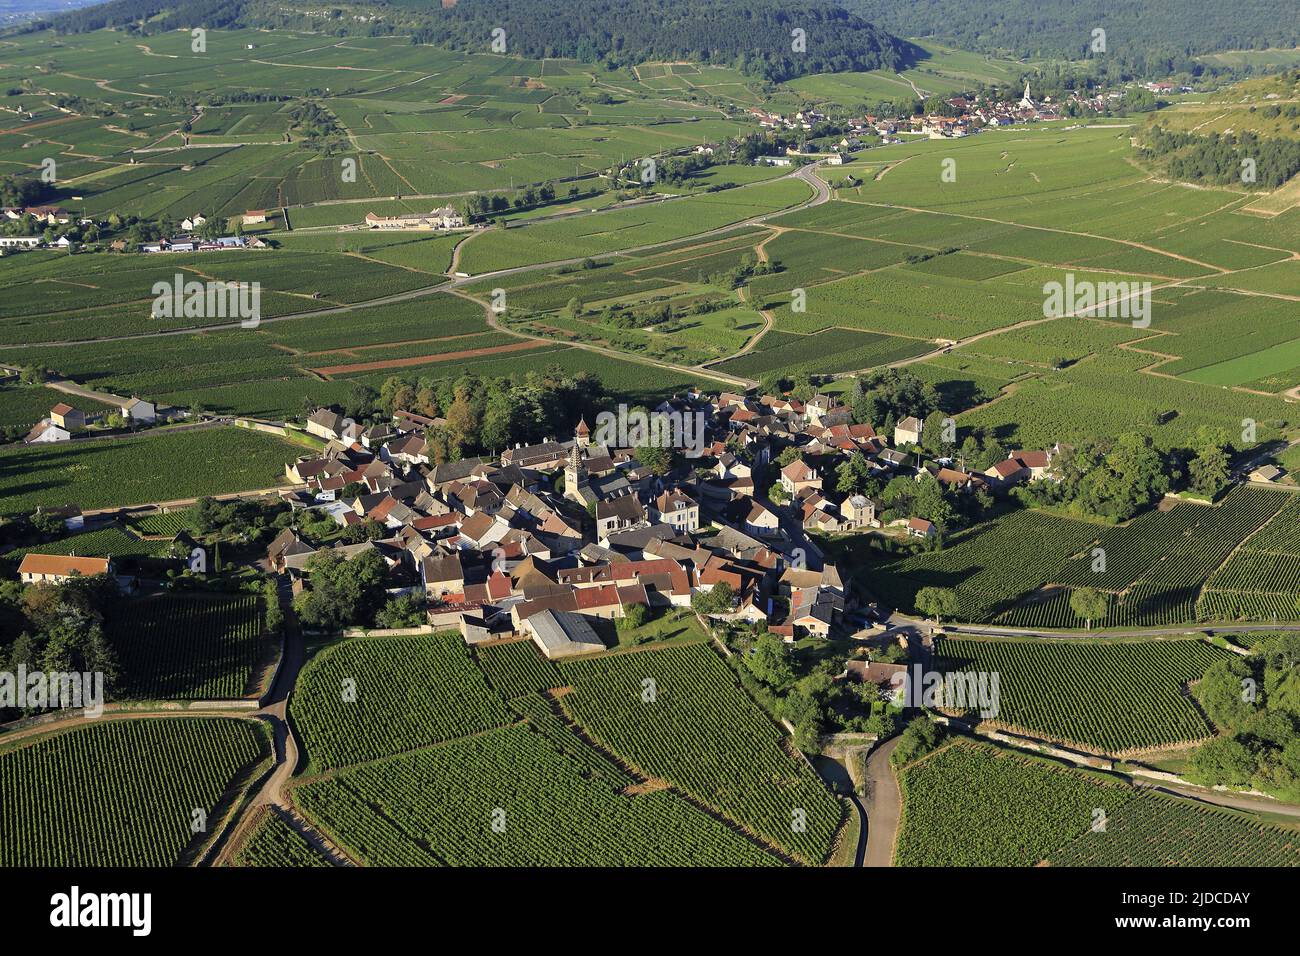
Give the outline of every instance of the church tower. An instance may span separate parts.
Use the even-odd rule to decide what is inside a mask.
[[[578,446],[587,447],[590,442],[590,430],[586,423],[584,418],[580,417],[580,420],[575,430],[575,440]]]
[[[580,486],[586,483],[587,473],[579,445],[576,441],[571,448],[565,468],[565,476],[564,497],[579,503],[584,503],[579,491]]]

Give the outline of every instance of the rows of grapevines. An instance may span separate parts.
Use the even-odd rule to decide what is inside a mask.
[[[369,865],[406,865],[428,859],[458,866],[749,866],[777,864],[778,859],[668,790],[629,795],[602,779],[589,777],[526,726],[519,725],[347,770],[334,777],[307,784],[298,790],[303,808]]]
[[[180,594],[158,596],[125,603],[108,623],[107,636],[117,653],[123,686],[119,696],[140,699],[229,699],[242,697],[260,656],[263,630],[263,605],[260,597],[250,594],[218,595]]]
[[[898,779],[904,802],[894,861],[895,866],[991,867],[996,866],[1033,866],[1090,829],[1103,813],[1108,819],[1136,796],[1134,787],[1110,784],[1030,758],[1024,758],[981,744],[958,741],[904,768]]]
[[[996,722],[1055,739],[1111,753],[1175,744],[1207,737],[1214,731],[1181,689],[1190,681],[1199,679],[1210,664],[1229,653],[1200,640],[1154,641],[1119,643],[973,639],[963,640],[943,638],[936,647],[936,666],[945,671],[968,671],[998,674],[999,695]]]
[[[751,832],[807,862],[823,862],[843,814],[839,802],[829,794],[808,765],[781,748],[782,733],[737,685],[730,669],[707,645],[688,645],[559,664],[560,671],[575,690],[561,698],[561,705],[595,740],[648,777],[664,778],[699,802],[713,808]]]
[[[489,682],[504,698],[509,699],[563,686],[563,679],[553,663],[544,657],[531,641],[520,641],[509,643],[476,647],[475,655]]]
[[[1242,548],[1206,583],[1209,589],[1232,591],[1253,591],[1277,593],[1282,592],[1300,595],[1300,554],[1291,554]]]
[[[1049,857],[1052,865],[1102,867],[1158,867],[1181,866],[1223,867],[1244,866],[1300,866],[1300,831],[1267,825],[1228,810],[1144,792],[1109,816],[1104,831],[1088,830]]]
[[[170,866],[178,863],[196,836],[192,828],[196,819],[215,827],[214,812],[232,784],[271,752],[267,732],[258,724],[246,720],[207,718],[163,718],[103,722],[62,733],[0,753],[0,865],[53,867]]]
[[[1278,514],[1245,542],[1209,580],[1198,604],[1198,610],[1203,620],[1292,620],[1300,618],[1300,497],[1293,496]]]
[[[1101,530],[1096,540],[1077,557],[1067,562],[1056,576],[1056,583],[1118,591],[1127,587],[1139,578],[1176,543],[1183,539],[1202,514],[1203,508],[1197,504],[1181,503],[1167,512],[1153,511],[1142,514],[1127,524]],[[1093,552],[1096,547],[1104,552],[1104,565],[1098,562]]]
[[[183,530],[197,532],[197,513],[193,508],[164,513],[160,512],[129,517],[128,524],[142,536],[166,536],[173,537]]]
[[[1300,617],[1300,608],[1297,604],[1298,595],[1291,593],[1278,593],[1219,591],[1206,589],[1200,596],[1197,607],[1199,617],[1204,620],[1215,621],[1291,621]]]
[[[370,803],[373,796],[340,775],[320,780],[295,789],[293,793],[296,804],[320,830],[330,836],[335,844],[348,849],[354,858],[371,865],[414,867],[436,867],[444,864],[421,840],[407,835]]]
[[[550,702],[535,693],[511,700],[510,707],[527,718],[529,723],[553,748],[579,766],[584,773],[601,777],[619,787],[635,784],[635,779],[616,763],[598,750],[586,744],[575,734],[574,729],[555,713]]]
[[[1295,554],[1300,553],[1300,496],[1293,495],[1278,515],[1249,540],[1248,545],[1251,549]]]
[[[273,809],[266,809],[235,858],[235,864],[239,866],[258,867],[329,867],[331,863]]]
[[[480,670],[474,665],[457,633],[427,636],[351,638],[325,649],[304,667],[290,705],[292,718],[314,766],[324,768],[344,766],[456,738],[508,723],[513,719],[500,698],[488,687]]]

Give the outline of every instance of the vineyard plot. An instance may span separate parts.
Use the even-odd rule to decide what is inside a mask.
[[[943,638],[936,647],[936,666],[943,671],[985,672],[998,675],[999,692],[998,711],[992,722],[1092,750],[1112,753],[1174,745],[1209,737],[1214,731],[1182,689],[1191,681],[1199,679],[1210,664],[1229,654],[1201,640],[1156,641],[1117,643]]]
[[[567,759],[531,730],[521,724],[354,768],[295,790],[295,799],[320,826],[367,865],[540,866],[750,866],[779,864],[778,859],[669,790],[653,789],[637,793],[620,782],[587,775],[580,764]]]
[[[899,775],[904,800],[903,817],[894,863],[901,866],[1033,866],[1045,860],[1052,865],[1113,867],[1140,866],[1300,866],[1300,830],[1266,825],[1245,814],[1167,796],[1038,759],[1024,757],[984,744],[959,740],[904,768]]]
[[[1102,867],[1138,866],[1143,867],[1200,866],[1205,867],[1260,866],[1300,866],[1300,830],[1269,826],[1233,811],[1146,793],[1111,814],[1104,833],[1089,830],[1049,857],[1051,865]]]
[[[238,779],[251,776],[255,766],[271,755],[267,730],[257,722],[225,718],[163,718],[105,722],[62,733],[0,753],[0,865],[53,867],[168,866],[178,864],[195,839],[191,827],[196,811],[204,813],[211,834],[222,799]]]
[[[481,671],[473,665],[457,633],[444,633],[430,636],[349,638],[324,650],[305,666],[291,702],[291,715],[313,765],[322,768],[345,766],[425,746],[506,724],[515,719],[487,685]]]
[[[253,867],[330,867],[330,862],[323,856],[273,808],[263,808],[250,833],[235,857],[235,865]]]
[[[230,699],[243,697],[262,652],[264,611],[262,599],[255,595],[197,595],[179,594],[158,596],[125,602],[108,620],[107,635],[119,658],[123,687],[120,697],[141,699]]]
[[[783,749],[783,734],[741,689],[727,666],[708,646],[696,644],[560,664],[558,668],[575,691],[560,698],[561,706],[593,739],[647,777],[666,779],[696,801],[711,807],[759,837],[806,862],[822,863],[842,818],[842,806],[825,788],[806,762]]]

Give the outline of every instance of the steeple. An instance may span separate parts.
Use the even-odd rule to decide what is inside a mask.
[[[590,430],[585,422],[585,418],[580,417],[580,420],[575,430],[575,439],[578,446],[586,447],[589,443],[590,439]]]

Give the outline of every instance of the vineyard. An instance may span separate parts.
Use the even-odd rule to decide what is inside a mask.
[[[263,808],[251,832],[235,857],[235,865],[253,867],[328,867],[332,865],[273,808]]]
[[[1200,640],[1152,641],[1137,643],[1115,643],[943,638],[936,647],[936,667],[945,671],[979,671],[999,674],[999,711],[993,723],[1038,736],[1110,754],[1175,745],[1209,737],[1214,731],[1182,690],[1187,683],[1199,679],[1210,664],[1228,654]]]
[[[1136,792],[1132,787],[1102,783],[1098,779],[1029,758],[1015,757],[985,745],[956,741],[903,769],[898,778],[904,806],[894,859],[895,866],[1032,866],[1092,827],[1096,808],[1110,817],[1130,801]]]
[[[176,594],[150,597],[126,602],[108,623],[107,636],[118,655],[123,684],[119,697],[142,699],[231,699],[244,697],[263,651],[263,599],[253,594],[222,595]]]
[[[554,664],[541,655],[531,640],[476,647],[475,656],[490,685],[508,700],[546,690],[563,686],[564,679]]]
[[[197,532],[196,514],[193,508],[168,512],[156,512],[128,517],[128,524],[141,536],[173,538],[182,531]]]
[[[1300,496],[1293,496],[1275,517],[1248,539],[1208,581],[1199,599],[1197,607],[1199,618],[1209,620],[1300,620]]]
[[[332,777],[303,785],[294,791],[297,801],[323,828],[367,865],[542,866],[749,866],[778,864],[779,860],[670,791],[624,792],[620,783],[592,777],[525,726],[514,726],[344,771]]]
[[[1300,831],[1262,824],[1246,816],[1232,811],[1144,792],[1108,817],[1105,833],[1088,831],[1047,857],[1051,865],[1101,867],[1158,867],[1181,866],[1220,867],[1247,866],[1300,866]]]
[[[367,761],[486,730],[511,722],[513,718],[470,659],[457,633],[422,637],[351,638],[323,650],[304,667],[291,704],[291,717],[301,736],[313,767],[329,768]]]
[[[1110,611],[1093,627],[1138,627],[1171,625],[1207,619],[1212,608],[1281,607],[1288,592],[1270,592],[1268,588],[1288,586],[1300,572],[1300,554],[1294,564],[1271,553],[1266,574],[1258,565],[1244,566],[1229,579],[1251,589],[1198,600],[1224,562],[1248,561],[1249,549],[1232,554],[1244,540],[1254,549],[1255,532],[1270,522],[1288,526],[1295,520],[1278,513],[1292,498],[1287,492],[1237,487],[1214,507],[1180,502],[1167,511],[1151,510],[1123,525],[1110,527],[1033,511],[1016,511],[961,533],[943,550],[910,556],[881,565],[871,584],[885,599],[902,608],[913,608],[916,591],[925,586],[954,587],[958,598],[958,617],[964,621],[1024,627],[1072,628],[1085,624],[1070,609],[1071,588],[1087,586],[1110,592]]]
[[[1244,814],[1153,793],[1129,785],[1033,758],[1019,756],[985,745],[960,740],[902,769],[899,780],[905,803],[894,863],[901,866],[1033,866],[1044,860],[1056,866],[1300,866],[1300,831],[1264,825]]]
[[[712,807],[750,832],[806,862],[819,863],[826,859],[843,810],[801,758],[791,756],[782,748],[782,733],[738,686],[727,665],[706,645],[690,645],[561,664],[558,668],[575,691],[560,698],[562,708],[601,745],[624,760],[644,776],[665,779],[700,803]]]
[[[114,721],[94,724],[0,752],[0,865],[53,867],[170,866],[182,861],[195,839],[191,826],[196,809],[206,814],[207,834],[214,832],[218,809],[233,785],[271,755],[268,731],[259,722],[231,719],[172,718],[151,720]]]

